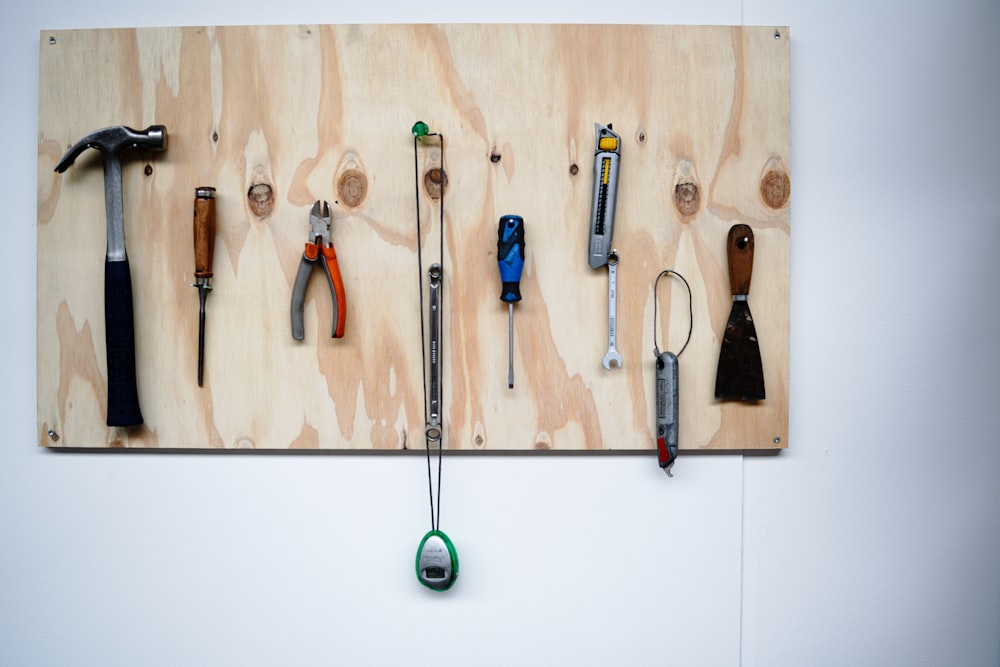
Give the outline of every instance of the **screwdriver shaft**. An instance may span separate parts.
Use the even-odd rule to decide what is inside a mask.
[[[512,389],[514,385],[514,366],[513,362],[514,346],[514,331],[513,327],[514,305],[512,301],[509,304],[509,366],[508,379],[509,389]]]

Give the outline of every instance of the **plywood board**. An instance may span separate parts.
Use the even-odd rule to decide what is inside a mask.
[[[790,207],[789,33],[784,28],[555,25],[328,25],[47,31],[41,33],[38,166],[38,420],[40,445],[91,447],[402,449],[425,445],[415,210],[420,205],[424,262],[438,261],[438,203],[422,179],[443,160],[433,141],[420,148],[415,171],[411,125],[420,119],[445,136],[443,416],[446,448],[457,450],[641,450],[654,448],[653,281],[660,270],[673,267],[689,280],[694,294],[693,336],[680,361],[680,448],[763,449],[787,446]],[[141,129],[154,123],[168,127],[167,151],[129,154],[124,167],[125,229],[133,279],[139,397],[146,423],[133,429],[108,427],[102,267],[106,243],[102,169],[97,151],[88,151],[62,176],[52,170],[68,147],[95,129],[119,124]],[[767,399],[755,404],[717,402],[713,395],[718,350],[731,303],[724,246],[728,228],[742,221],[756,232],[756,256],[750,302],[762,348]],[[618,341],[624,368],[607,372],[601,362],[607,348],[607,272],[587,266],[595,122],[611,123],[623,138],[615,243],[619,254]],[[307,294],[304,342],[291,339],[290,296],[314,200],[328,200],[334,208],[333,234],[348,297],[345,338],[330,338],[332,307],[323,280],[315,275]],[[191,228],[194,188],[206,184],[219,190],[214,289],[208,299],[205,387],[196,384],[198,310]],[[515,314],[515,389],[507,389],[507,306],[500,301],[495,242],[498,217],[518,213],[527,221],[527,259]],[[660,347],[677,351],[687,333],[688,311],[684,287],[675,280],[660,284]]]

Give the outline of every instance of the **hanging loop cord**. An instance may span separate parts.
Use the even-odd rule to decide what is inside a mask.
[[[689,330],[684,344],[676,355],[678,357],[684,352],[691,338],[693,327],[693,298],[690,286],[686,279],[679,273],[671,269],[667,269],[659,273],[654,283],[654,320],[653,324],[654,356],[658,358],[660,355],[660,351],[656,341],[656,330],[658,318],[657,313],[657,289],[660,278],[666,275],[671,274],[679,278],[684,284],[687,289],[688,294],[689,316]]]
[[[427,358],[424,313],[424,275],[422,259],[422,237],[420,213],[420,188],[418,150],[418,142],[424,138],[435,137],[439,138],[441,149],[441,169],[444,173],[444,137],[440,132],[428,133],[425,125],[422,133],[417,130],[421,124],[414,125],[413,136],[417,245],[420,320],[423,399],[425,426],[430,426],[430,414],[428,402]],[[427,465],[431,523],[432,530],[437,531],[440,524],[440,507],[443,439],[443,427],[439,427],[436,437],[432,437],[430,429],[425,427],[425,446]],[[445,188],[442,182],[439,206],[439,256],[442,267],[444,258],[444,204]],[[437,500],[436,504],[432,474],[430,447],[432,441],[436,441],[438,449],[437,492]],[[439,287],[438,318],[443,311],[443,279]],[[440,355],[443,345],[443,336],[442,327],[437,327],[439,348],[436,354]],[[439,390],[443,397],[443,386],[439,383]]]

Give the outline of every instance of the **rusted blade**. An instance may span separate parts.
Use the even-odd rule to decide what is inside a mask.
[[[749,306],[746,300],[734,300],[722,342],[718,366],[715,393],[716,400],[760,401],[765,399],[765,387],[759,345]]]

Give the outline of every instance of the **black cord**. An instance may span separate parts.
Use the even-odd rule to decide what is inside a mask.
[[[659,349],[656,340],[656,328],[658,319],[657,310],[657,290],[659,279],[665,275],[672,274],[680,278],[687,288],[689,300],[689,329],[686,341],[676,356],[679,357],[686,348],[691,338],[693,327],[693,298],[690,286],[684,277],[679,273],[671,269],[668,269],[660,272],[654,282],[654,317],[653,328],[654,350],[654,356],[659,357]]]
[[[421,335],[421,352],[424,420],[426,425],[430,417],[428,402],[426,344],[424,316],[422,253],[422,238],[420,218],[420,186],[418,153],[417,148],[419,136],[414,133],[414,163],[417,236],[418,278]],[[440,525],[443,430],[441,426],[438,438],[438,473],[436,513],[435,509],[434,488],[430,452],[430,438],[425,429],[425,447],[428,477],[428,485],[432,530],[437,530]],[[444,136],[440,133],[432,133],[422,136],[437,136],[441,145],[442,185],[439,208],[439,226],[440,230],[439,251],[442,267],[444,262],[444,173]],[[443,327],[440,322],[443,317],[443,279],[438,287],[439,301],[437,315],[439,322],[436,328],[438,332],[438,358],[441,359],[441,351],[444,347],[443,342]],[[438,382],[439,404],[443,404],[443,383]]]

